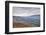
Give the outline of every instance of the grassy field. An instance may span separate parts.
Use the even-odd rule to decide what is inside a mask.
[[[19,28],[28,27],[32,27],[32,25],[28,23],[13,23],[13,28]]]

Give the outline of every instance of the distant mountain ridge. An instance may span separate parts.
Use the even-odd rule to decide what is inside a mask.
[[[40,15],[35,15],[31,16],[27,16],[21,17],[23,16],[19,17],[21,16],[13,16],[13,19],[17,21],[23,21],[28,22],[37,21],[35,20],[39,21],[40,19]]]

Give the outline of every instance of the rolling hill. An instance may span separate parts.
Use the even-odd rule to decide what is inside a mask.
[[[40,15],[35,15],[31,16],[13,16],[13,21],[16,22],[20,22],[25,23],[23,22],[28,23],[32,23],[32,26],[37,25],[35,26],[40,26]]]

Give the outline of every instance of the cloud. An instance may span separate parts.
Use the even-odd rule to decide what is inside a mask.
[[[29,16],[36,15],[40,15],[40,8],[32,7],[13,7],[13,16]]]

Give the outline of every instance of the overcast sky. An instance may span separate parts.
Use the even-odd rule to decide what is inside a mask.
[[[40,15],[40,8],[30,7],[13,7],[13,16],[29,16],[36,15]]]

